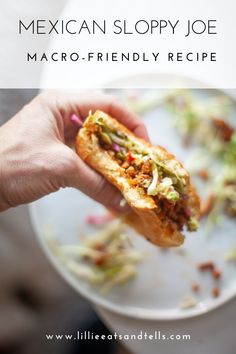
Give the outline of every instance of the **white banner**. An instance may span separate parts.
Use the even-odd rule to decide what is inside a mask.
[[[121,0],[117,2],[109,0],[94,1],[90,0],[58,1],[47,1],[50,11],[41,9],[39,0],[16,0],[2,1],[0,17],[1,50],[0,67],[0,88],[72,88],[77,89],[111,87],[200,87],[236,88],[236,75],[235,22],[236,4],[234,0],[200,0],[196,1],[182,0],[175,1],[171,0],[139,0],[133,1]]]

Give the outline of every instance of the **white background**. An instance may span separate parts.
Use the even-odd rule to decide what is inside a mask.
[[[101,35],[77,35],[35,36],[28,33],[20,36],[18,32],[18,21],[20,17],[25,23],[32,19],[58,19],[59,15],[40,8],[40,2],[33,0],[10,0],[0,14],[1,51],[0,64],[0,87],[7,88],[13,87],[18,88],[40,87],[61,88],[94,88],[114,86],[109,82],[128,75],[135,75],[143,73],[168,73],[173,75],[185,75],[219,88],[234,88],[236,83],[235,58],[235,27],[234,23],[235,1],[231,0],[200,0],[196,1],[182,0],[175,1],[171,0],[159,1],[160,0],[133,1],[121,0],[117,2],[108,0],[95,1],[91,0],[81,1],[76,0],[68,1],[66,7],[61,15],[62,19],[93,19],[97,20],[106,19],[110,23],[115,19],[125,19],[131,24],[140,19],[161,19],[180,20],[178,33],[174,36],[168,34],[162,35],[121,35],[115,36],[111,34]],[[162,61],[145,63],[141,62],[132,63],[80,62],[50,62],[44,67],[39,63],[26,63],[26,51],[38,53],[60,51],[67,52],[76,51],[86,53],[87,51],[124,52],[151,52],[182,51],[180,52],[197,51],[217,52],[217,62],[205,63],[180,63],[168,63],[162,55]],[[193,20],[200,19],[204,20],[217,19],[217,35],[202,35],[185,38],[183,26],[188,19]],[[135,83],[131,81],[121,82],[120,87],[135,86],[150,87],[150,82],[143,79]],[[157,80],[151,85],[157,87],[164,87],[164,83]],[[181,86],[180,82],[173,80],[172,86]],[[9,48],[14,49],[15,55],[10,54]],[[43,80],[39,80],[43,69]],[[197,87],[204,86],[200,82]]]

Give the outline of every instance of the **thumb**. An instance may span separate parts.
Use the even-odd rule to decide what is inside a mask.
[[[68,185],[78,189],[96,201],[102,204],[109,209],[110,209],[117,213],[127,213],[130,209],[129,205],[121,206],[120,204],[123,197],[120,191],[111,184],[102,176],[88,166],[85,162],[75,155],[76,161],[75,169],[73,173],[69,177]]]

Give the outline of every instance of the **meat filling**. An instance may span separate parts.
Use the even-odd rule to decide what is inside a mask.
[[[188,197],[185,193],[185,189],[183,184],[183,180],[164,167],[156,163],[149,154],[139,150],[141,149],[132,142],[130,142],[128,137],[122,132],[115,131],[111,132],[104,124],[103,122],[97,122],[98,124],[94,125],[94,129],[93,133],[97,136],[100,145],[122,168],[125,176],[131,185],[139,189],[141,192],[153,197],[154,200],[157,207],[155,212],[164,214],[168,218],[172,220],[178,230],[182,230],[185,224],[191,232],[197,228],[197,221],[192,217],[191,212],[188,207]]]
[[[165,212],[166,217],[170,218],[173,222],[177,224],[178,230],[183,230],[184,225],[188,224],[188,222],[191,216],[191,213],[187,205],[188,199],[186,195],[181,196],[178,201],[170,201],[163,196],[159,195],[153,197],[155,202],[157,206],[157,214],[161,211]],[[152,180],[152,170],[150,161],[146,161],[140,166],[136,166],[135,160],[129,163],[126,161],[121,164],[121,165],[125,170],[126,177],[129,179],[129,183],[133,186],[139,188],[141,187],[146,193],[147,188],[150,184]]]

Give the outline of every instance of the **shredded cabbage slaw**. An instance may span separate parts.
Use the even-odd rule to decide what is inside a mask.
[[[96,232],[92,235],[88,236],[84,241],[73,244],[59,245],[51,234],[47,239],[49,247],[52,251],[73,275],[88,282],[89,284],[98,286],[102,293],[107,293],[113,286],[125,283],[133,278],[137,275],[137,266],[142,260],[142,253],[133,249],[129,236],[127,235],[125,227],[121,220],[113,220],[105,225],[102,230]]]

